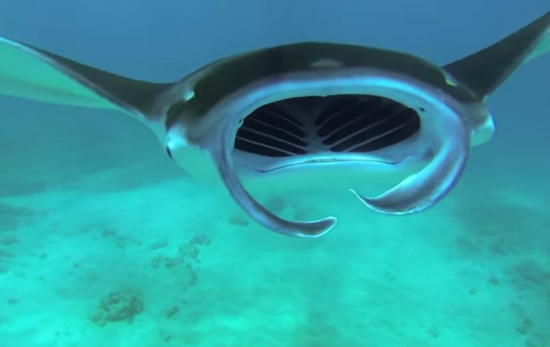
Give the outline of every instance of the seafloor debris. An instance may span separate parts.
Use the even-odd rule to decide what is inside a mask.
[[[6,250],[0,247],[0,274],[3,273],[7,272],[9,268],[8,264],[8,260],[9,260],[15,256],[13,253]]]
[[[8,234],[2,235],[0,233],[0,273],[4,273],[8,271],[9,267],[7,262],[16,256],[10,249],[19,242],[19,239],[9,232]]]
[[[180,285],[183,290],[187,289],[192,286],[196,285],[198,281],[198,277],[195,270],[195,266],[199,263],[202,249],[210,244],[211,240],[206,236],[197,236],[185,243],[177,247],[175,254],[173,256],[161,255],[157,255],[151,259],[151,267],[157,269],[162,269],[171,271],[178,279]]]
[[[11,230],[16,228],[21,222],[29,218],[34,217],[35,212],[29,209],[18,207],[14,207],[10,205],[0,202],[0,234]]]
[[[208,246],[211,242],[210,238],[206,236],[202,235],[203,236],[197,236],[195,237],[185,244],[178,247],[178,258],[183,259],[188,262],[190,261],[195,262],[200,262],[200,255],[201,247]]]
[[[96,310],[90,316],[91,321],[98,325],[103,326],[109,323],[125,321],[131,323],[135,316],[143,312],[144,308],[142,300],[137,295],[121,292],[113,292],[101,298]]]
[[[187,265],[189,266],[200,261],[201,248],[210,244],[210,239],[205,236],[199,236],[192,239],[186,243],[177,247],[177,251],[175,255],[171,257],[170,256],[158,255],[151,260],[151,266],[155,269],[160,267],[168,269],[176,267],[180,265]]]
[[[165,310],[164,313],[164,317],[168,319],[169,319],[175,316],[179,313],[179,309],[180,310],[178,306],[171,306],[171,307]]]
[[[167,240],[159,239],[158,239],[151,241],[148,247],[149,250],[159,250],[164,248],[168,246],[169,244]]]
[[[0,246],[8,246],[16,244],[20,241],[19,240],[15,235],[11,234],[8,234],[4,236],[0,236]]]

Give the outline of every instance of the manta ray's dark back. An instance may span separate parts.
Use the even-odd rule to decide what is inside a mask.
[[[519,30],[498,42],[488,47],[468,56],[442,67],[459,81],[464,84],[481,99],[492,93],[503,82],[512,74],[515,70],[537,47],[543,40],[549,40],[550,30],[550,11],[541,17]],[[543,45],[550,45],[547,41]]]

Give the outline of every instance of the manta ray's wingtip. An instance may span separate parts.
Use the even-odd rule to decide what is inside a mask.
[[[470,55],[446,65],[443,68],[480,98],[483,99],[494,91],[516,70],[518,66],[550,51],[550,10],[537,19],[503,39],[490,46]]]
[[[0,36],[0,95],[13,96],[32,100],[64,105],[120,110],[130,114],[147,117],[156,96],[172,84],[166,83],[157,83],[135,80],[99,69],[58,55],[22,42],[6,37]]]

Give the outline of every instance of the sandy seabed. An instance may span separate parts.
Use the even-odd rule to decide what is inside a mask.
[[[179,176],[129,181],[130,170],[99,170],[70,182],[46,185],[40,189],[12,189],[0,197],[0,342],[5,347],[189,346],[290,347],[485,347],[550,347],[550,222],[548,194],[494,182],[518,182],[513,176],[492,178],[493,185],[462,184],[439,206],[413,217],[388,217],[368,211],[351,197],[345,201],[266,196],[264,202],[281,214],[293,218],[317,218],[329,212],[341,217],[339,227],[320,239],[296,239],[277,235],[258,226],[240,211],[224,193],[210,192]]]

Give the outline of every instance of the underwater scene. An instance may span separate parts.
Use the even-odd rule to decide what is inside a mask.
[[[11,347],[550,347],[550,3],[546,0],[415,0],[369,0],[111,1],[21,0],[2,3],[0,10],[0,347]]]

